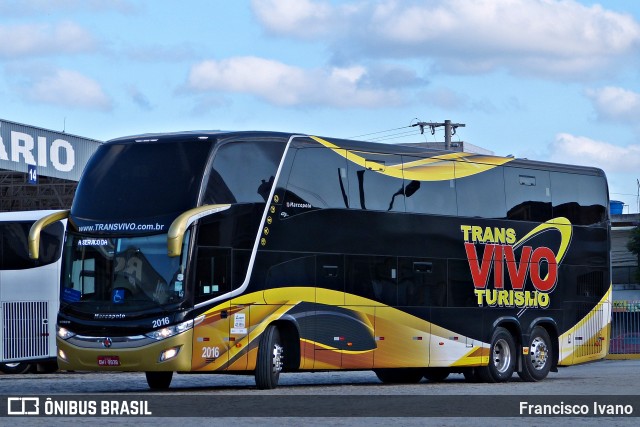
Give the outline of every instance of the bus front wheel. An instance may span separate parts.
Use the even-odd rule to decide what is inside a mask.
[[[172,379],[173,373],[172,371],[163,371],[159,372],[145,372],[146,378],[149,388],[156,390],[165,390],[169,388]]]
[[[284,348],[282,344],[277,326],[273,325],[269,325],[262,334],[259,345],[255,373],[255,381],[258,389],[273,389],[277,387],[280,373],[282,370],[284,362]]]
[[[515,346],[515,342],[509,331],[502,327],[497,327],[494,332],[491,341],[489,356],[489,365],[476,368],[480,379],[483,381],[492,383],[509,381],[515,370],[516,353]]]
[[[548,333],[542,326],[536,326],[533,330],[530,338],[528,354],[523,356],[523,368],[518,374],[523,381],[534,382],[542,380],[547,376],[550,370],[552,361],[552,352],[551,341]]]

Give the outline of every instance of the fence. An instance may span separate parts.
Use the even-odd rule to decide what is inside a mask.
[[[611,339],[610,343],[609,354],[616,355],[640,355],[640,300],[622,300],[618,301],[613,301],[612,320],[611,327]]]

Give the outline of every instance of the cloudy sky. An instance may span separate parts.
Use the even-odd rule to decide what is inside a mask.
[[[640,1],[537,0],[182,0],[0,0],[0,118],[102,140],[138,133],[200,129],[273,130],[301,132],[325,136],[375,138],[388,143],[443,141],[443,130],[422,135],[413,124],[419,121],[464,123],[453,138],[491,150],[497,154],[602,167],[608,173],[611,198],[626,202],[625,212],[637,212],[640,171]]]

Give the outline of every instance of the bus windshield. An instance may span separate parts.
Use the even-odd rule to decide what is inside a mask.
[[[73,216],[86,220],[107,220],[115,222],[146,219],[161,222],[172,221],[177,215],[197,205],[197,199],[211,143],[207,141],[180,141],[173,143],[158,142],[106,144],[100,147],[92,158],[78,187],[71,211]]]
[[[114,238],[88,237],[70,233],[65,244],[69,255],[64,266],[61,298],[63,302],[73,304],[76,310],[86,313],[107,312],[130,312],[153,309],[182,302],[186,298],[183,286],[185,269],[185,263],[181,257],[168,257],[167,252],[167,234],[136,237],[120,237]],[[187,232],[185,242],[189,241]],[[186,246],[182,253],[187,253]]]

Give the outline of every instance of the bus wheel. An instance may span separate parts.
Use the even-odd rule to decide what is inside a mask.
[[[284,349],[281,342],[278,328],[274,325],[269,325],[262,334],[259,345],[255,373],[255,381],[258,389],[273,389],[277,387],[281,370],[282,371],[284,359]]]
[[[376,369],[374,371],[379,380],[386,384],[409,384],[418,383],[424,375],[424,371],[420,369],[408,368],[388,368],[386,369]]]
[[[445,380],[449,376],[450,372],[447,368],[427,368],[424,372],[424,378],[431,382],[441,382]]]
[[[0,364],[0,371],[6,374],[24,374],[33,372],[36,365],[26,362],[17,362],[15,363],[4,363]]]
[[[542,326],[537,326],[533,329],[530,340],[528,355],[523,355],[523,369],[518,374],[522,380],[530,382],[540,381],[547,377],[550,370],[553,358],[552,353],[551,341],[548,333]]]
[[[512,376],[515,369],[515,357],[516,353],[514,340],[509,331],[501,327],[495,329],[492,337],[489,355],[489,365],[476,368],[480,379],[485,382],[507,382]]]
[[[156,390],[164,390],[169,388],[172,379],[173,373],[172,371],[162,371],[158,372],[145,372],[146,378],[149,388]]]

